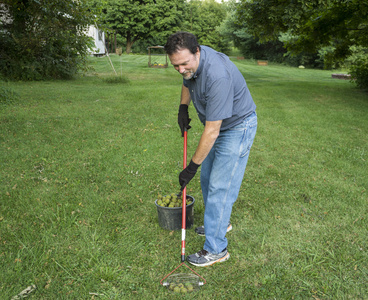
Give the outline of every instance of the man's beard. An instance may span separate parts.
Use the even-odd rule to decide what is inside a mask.
[[[189,80],[193,78],[194,74],[194,72],[190,71],[184,71],[186,72],[182,73],[182,75],[185,80]]]

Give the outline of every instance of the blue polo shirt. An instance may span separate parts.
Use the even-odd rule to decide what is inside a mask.
[[[222,120],[221,130],[226,130],[241,123],[244,119],[255,111],[256,106],[248,89],[245,79],[238,69],[225,54],[218,52],[207,46],[201,46],[199,66],[192,79],[188,80],[183,79],[183,83],[189,90],[192,101],[195,107],[201,122],[205,125],[205,121],[215,121]]]

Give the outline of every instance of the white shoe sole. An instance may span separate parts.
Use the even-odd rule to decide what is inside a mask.
[[[230,257],[230,255],[228,251],[227,254],[223,257],[215,261],[208,262],[203,264],[199,264],[188,261],[191,264],[195,266],[202,267],[204,267],[212,265],[216,263],[219,263],[227,261]]]

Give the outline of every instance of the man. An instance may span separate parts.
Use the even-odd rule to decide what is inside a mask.
[[[202,250],[187,257],[188,262],[197,266],[206,266],[225,261],[231,256],[227,250],[228,243],[225,234],[231,229],[230,218],[233,204],[237,199],[250,151],[257,130],[257,116],[255,112],[256,106],[253,101],[244,79],[240,72],[227,56],[208,47],[199,45],[196,38],[193,34],[185,32],[178,32],[169,37],[165,49],[173,66],[183,77],[183,82],[178,117],[178,122],[183,136],[185,128],[191,129],[189,124],[191,120],[188,113],[188,105],[193,102],[200,120],[204,124],[204,129],[195,152],[189,164],[179,175],[179,182],[182,189],[186,186],[195,175],[200,165],[202,165],[200,179],[205,208],[204,217],[204,225],[195,229],[197,233],[205,236],[205,242]]]

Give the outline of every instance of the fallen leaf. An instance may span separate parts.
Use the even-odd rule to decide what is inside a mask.
[[[46,284],[44,288],[47,289],[50,287],[51,279],[49,279]]]

